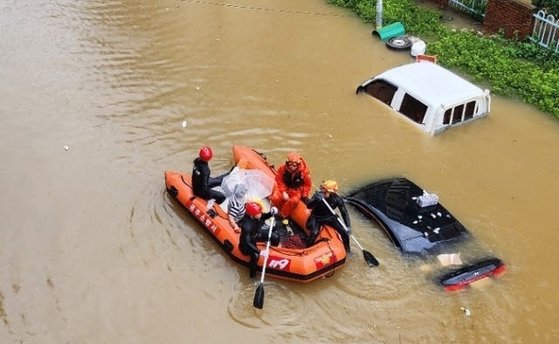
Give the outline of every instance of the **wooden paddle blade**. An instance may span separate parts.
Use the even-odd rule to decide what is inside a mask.
[[[363,250],[363,256],[369,267],[378,266],[379,264],[378,260],[369,252],[365,250]]]
[[[264,308],[263,307],[265,294],[263,285],[264,284],[260,283],[256,290],[254,297],[253,304],[254,307],[260,309]]]

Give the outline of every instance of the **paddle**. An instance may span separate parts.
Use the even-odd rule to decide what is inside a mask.
[[[369,252],[363,248],[356,238],[351,233],[351,237],[358,246],[362,251],[363,252],[363,256],[369,267],[378,266],[379,264],[378,260]],[[330,205],[323,196],[322,200],[328,208],[333,215],[335,215],[338,221],[342,226],[347,233],[349,234],[349,230],[345,224],[340,218],[334,211]]]
[[[253,305],[255,308],[262,309],[263,307],[265,294],[263,285],[264,281],[267,263],[269,255],[269,250],[271,242],[271,236],[274,224],[274,217],[272,216],[268,233],[268,237],[265,252],[264,260],[260,282],[257,288],[254,296]]]

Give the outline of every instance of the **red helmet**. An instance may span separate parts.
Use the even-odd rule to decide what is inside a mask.
[[[245,205],[246,213],[247,213],[251,216],[256,216],[262,213],[262,208],[260,204],[255,202],[247,202]]]
[[[212,149],[208,146],[204,146],[200,149],[199,154],[199,156],[202,160],[207,162],[208,161],[212,159],[213,155]]]

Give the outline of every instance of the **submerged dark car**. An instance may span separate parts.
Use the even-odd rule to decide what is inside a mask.
[[[376,220],[398,248],[406,254],[417,255],[423,257],[437,257],[443,268],[436,272],[435,278],[439,284],[449,291],[462,289],[474,282],[485,278],[502,274],[506,269],[505,264],[476,241],[465,227],[443,206],[438,201],[438,197],[427,192],[406,178],[394,178],[375,182],[351,192],[345,199],[367,218]]]

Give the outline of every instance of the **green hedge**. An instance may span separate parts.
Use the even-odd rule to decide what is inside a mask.
[[[559,15],[559,0],[532,0],[532,2],[538,9],[542,9],[546,10],[549,14],[553,14],[557,19],[557,15]]]
[[[456,69],[469,75],[477,81],[490,84],[494,93],[510,97],[519,97],[524,101],[534,105],[543,111],[548,112],[559,118],[559,55],[531,43],[505,39],[501,35],[485,36],[470,30],[453,30],[443,26],[440,12],[418,6],[413,0],[384,0],[383,23],[402,22],[408,33],[419,36],[428,43],[426,52],[437,56],[440,64],[449,68]],[[376,1],[372,0],[326,0],[330,3],[351,9],[357,13],[364,21],[373,23],[375,21]]]

